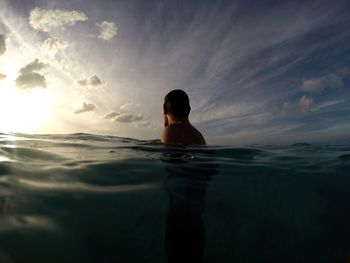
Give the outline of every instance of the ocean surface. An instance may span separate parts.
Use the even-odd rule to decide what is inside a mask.
[[[296,262],[350,262],[350,143],[324,144],[299,143],[285,146],[257,145],[239,146],[166,147],[157,141],[144,141],[108,136],[99,136],[87,134],[52,135],[0,134],[0,263],[25,262],[61,262],[90,263],[124,262]]]

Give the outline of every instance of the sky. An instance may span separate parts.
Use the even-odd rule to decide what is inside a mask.
[[[164,96],[173,89],[182,89],[189,94],[191,105],[190,121],[201,131],[209,144],[278,144],[282,143],[350,141],[350,1],[323,1],[207,0],[33,0],[0,0],[0,132],[43,133],[56,134],[81,132],[144,139],[159,139],[162,132],[163,118],[162,107]]]

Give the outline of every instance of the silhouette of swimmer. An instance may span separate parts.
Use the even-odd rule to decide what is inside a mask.
[[[164,125],[165,127],[163,132],[161,141],[165,144],[172,144],[195,145],[205,145],[206,143],[201,133],[193,126],[191,124],[189,120],[189,116],[191,108],[188,95],[182,90],[176,89],[178,90],[173,90],[166,95],[164,99],[163,109],[164,113]]]
[[[164,241],[167,257],[169,263],[196,263],[203,262],[205,243],[205,231],[202,219],[202,215],[204,208],[204,201],[207,188],[212,175],[216,174],[217,165],[201,161],[194,158],[193,154],[212,154],[212,151],[208,149],[187,149],[183,146],[190,145],[206,145],[205,141],[201,133],[194,127],[190,123],[188,118],[190,111],[190,107],[188,95],[182,90],[173,90],[165,96],[164,103],[164,122],[165,126],[162,138],[162,142],[167,145],[181,145],[181,147],[175,148],[169,148],[169,152],[165,153],[162,160],[167,163],[166,168],[169,175],[166,180],[165,187],[169,196],[169,202],[166,219],[165,239]]]

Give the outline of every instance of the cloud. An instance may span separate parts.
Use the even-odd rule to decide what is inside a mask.
[[[110,113],[106,113],[103,118],[104,119],[112,119],[120,115],[120,113],[116,112],[108,112]]]
[[[144,118],[145,117],[141,114],[137,114],[124,113],[117,115],[113,120],[113,121],[122,123],[126,123],[139,122],[143,120]]]
[[[113,112],[106,113],[103,118],[104,119],[108,119],[115,122],[124,123],[137,123],[144,126],[147,126],[146,122],[149,122],[144,120],[144,116],[141,114],[123,113],[112,111]]]
[[[86,112],[93,111],[97,108],[96,107],[93,103],[85,102],[83,102],[83,105],[79,108],[74,111],[75,114],[78,114]]]
[[[142,122],[138,122],[134,125],[139,128],[147,127],[151,126],[151,122],[149,121],[140,121]]]
[[[311,108],[313,105],[313,99],[310,97],[308,97],[304,95],[304,96],[301,97],[298,104],[300,111],[304,113],[309,113],[311,112]]]
[[[47,53],[52,56],[54,56],[61,50],[63,50],[67,48],[68,46],[68,42],[54,38],[49,38],[45,40],[41,48],[43,52]]]
[[[93,86],[97,86],[102,84],[102,81],[97,77],[99,76],[94,75],[89,78],[81,80],[78,80],[77,83],[82,86],[86,86],[88,85]]]
[[[133,102],[128,102],[120,106],[120,110],[129,112],[133,111],[141,106],[139,104],[131,103]]]
[[[340,88],[344,86],[343,79],[350,73],[348,69],[346,68],[333,73],[329,74],[322,77],[304,80],[300,88],[302,91],[310,93],[319,92],[327,88]]]
[[[36,7],[30,13],[29,22],[32,28],[39,31],[49,32],[51,30],[56,28],[60,28],[62,29],[66,26],[70,26],[74,24],[79,21],[84,21],[89,20],[85,13],[73,10],[73,11],[54,9],[56,10],[48,9],[43,9]]]
[[[38,87],[44,88],[48,87],[47,86],[46,80],[44,76],[38,73],[33,72],[33,73],[24,74],[19,76],[16,80],[16,87],[23,89],[40,88]]]
[[[100,29],[100,31],[98,37],[100,39],[105,40],[103,41],[108,41],[112,39],[116,36],[119,29],[118,28],[115,24],[116,23],[104,21],[101,24],[97,23],[97,25]]]
[[[1,73],[0,74],[0,80],[2,80],[6,78],[6,75]]]
[[[347,102],[347,99],[340,99],[338,100],[334,100],[326,101],[317,105],[315,105],[314,109],[313,107],[313,111],[316,112],[322,110],[322,109],[331,107],[336,105],[340,105]]]
[[[42,63],[37,59],[34,60],[34,61],[28,64],[19,70],[20,74],[24,74],[31,73],[36,71],[40,71],[42,69],[47,65],[43,63]]]
[[[1,34],[0,35],[0,56],[4,54],[6,50],[6,36]]]
[[[140,107],[139,106],[139,105],[132,102],[127,102],[119,107],[120,111],[112,111],[104,115],[103,119],[108,119],[114,122],[125,123],[135,123],[135,126],[140,127],[145,127],[150,125],[149,121],[144,119],[146,118],[140,113],[136,113],[136,108]]]
[[[16,80],[16,87],[19,88],[23,89],[42,88],[46,88],[47,86],[46,77],[41,74],[37,72],[44,68],[47,64],[42,63],[37,59],[36,59],[22,68],[21,68],[19,72],[19,75]]]

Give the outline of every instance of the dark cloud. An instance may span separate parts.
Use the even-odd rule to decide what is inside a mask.
[[[75,114],[78,114],[86,112],[93,111],[97,108],[96,107],[93,103],[85,102],[83,102],[83,105],[79,108],[74,111]]]
[[[19,75],[16,80],[16,87],[23,89],[42,88],[46,88],[47,86],[46,77],[41,74],[36,71],[38,71],[42,70],[46,65],[47,64],[42,63],[37,59],[34,60],[34,61],[28,64],[19,70]]]
[[[0,56],[4,54],[6,50],[6,36],[1,34],[0,35]]]
[[[44,76],[39,73],[33,72],[32,73],[28,73],[20,75],[16,80],[16,87],[23,89],[40,88],[38,87],[44,88],[48,87],[47,86],[46,80]]]
[[[34,60],[34,61],[28,64],[19,70],[20,74],[24,74],[31,73],[36,71],[40,71],[42,69],[47,65],[43,63],[42,63],[37,59]]]
[[[92,76],[90,79],[90,85],[97,86],[97,85],[101,85],[102,83],[102,81],[96,76]]]

